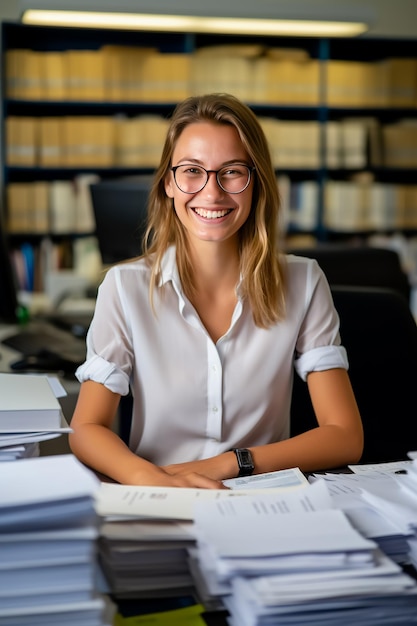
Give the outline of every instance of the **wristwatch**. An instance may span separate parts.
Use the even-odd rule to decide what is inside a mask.
[[[252,475],[255,468],[251,452],[245,448],[233,448],[232,450],[236,455],[237,460],[239,469],[238,477],[247,476]]]

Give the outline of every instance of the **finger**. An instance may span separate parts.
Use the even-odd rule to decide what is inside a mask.
[[[193,473],[186,476],[177,477],[180,482],[184,483],[184,481],[188,484],[184,485],[187,486],[196,488],[211,489],[226,489],[226,488],[221,481],[218,481],[197,473]]]

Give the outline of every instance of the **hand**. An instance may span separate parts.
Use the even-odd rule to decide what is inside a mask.
[[[131,472],[128,480],[124,484],[160,487],[199,488],[200,489],[227,489],[220,480],[215,479],[206,475],[201,472],[195,471],[190,467],[193,463],[187,463],[163,467],[159,467],[152,464],[141,459],[141,467]]]
[[[178,478],[183,478],[200,477],[200,479],[204,478],[218,485],[213,488],[225,488],[222,482],[223,479],[230,477],[229,472],[225,470],[224,464],[220,461],[220,456],[206,459],[175,464],[161,467],[162,470],[172,476]]]
[[[195,472],[171,474],[167,471],[166,473],[169,477],[169,481],[166,486],[169,486],[191,488],[214,489],[229,489],[224,486],[222,482],[210,478],[201,474]]]

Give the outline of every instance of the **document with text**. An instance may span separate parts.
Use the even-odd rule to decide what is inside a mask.
[[[309,483],[301,472],[296,468],[291,470],[284,470],[284,479],[280,481],[276,475],[274,480],[280,482],[280,486],[270,487],[261,487],[261,481],[249,481],[245,489],[241,484],[236,488],[214,490],[204,489],[135,486],[131,486],[109,483],[102,483],[96,495],[96,509],[99,515],[112,519],[135,518],[157,518],[177,520],[193,520],[194,504],[200,499],[219,500],[257,493],[270,493],[275,491],[288,493],[309,488]],[[271,480],[268,476],[265,480],[270,486]]]

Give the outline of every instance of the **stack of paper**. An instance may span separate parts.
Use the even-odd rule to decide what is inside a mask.
[[[408,472],[410,476],[409,486],[412,486],[413,494],[417,499],[417,451],[412,451],[407,453],[412,461]],[[409,550],[409,561],[417,572],[417,533],[414,533],[414,536],[408,540]]]
[[[100,531],[99,549],[102,568],[113,594],[118,597],[142,597],[194,595],[195,585],[189,563],[189,551],[195,544],[193,524],[194,502],[203,499],[218,500],[265,490],[293,490],[307,488],[309,483],[297,467],[285,471],[226,481],[230,490],[218,490],[130,486],[107,483],[101,485],[96,498],[96,511],[104,519]]]
[[[19,443],[13,445],[11,441],[7,441],[7,436],[5,440],[4,437],[0,444],[2,446],[0,449],[0,462],[17,460],[24,458],[30,458],[39,456],[39,448],[38,441],[30,442],[25,441],[19,438]],[[1,440],[1,434],[0,439]]]
[[[393,489],[397,489],[393,475],[395,471],[403,471],[403,465],[394,464],[382,464],[375,466],[360,466],[356,469],[352,466],[354,473],[350,474],[338,473],[327,473],[318,477],[319,480],[325,480],[332,499],[333,506],[344,511],[352,525],[364,536],[375,541],[384,553],[398,563],[403,564],[408,562],[410,548],[408,540],[413,536],[412,531],[399,524],[384,512],[380,507],[376,507],[368,501],[364,494],[371,492],[387,493]]]
[[[57,378],[45,375],[23,374],[0,373],[0,461],[9,461],[38,456],[39,452],[38,442],[52,439],[71,431],[63,415],[58,398],[66,395],[66,391]]]
[[[407,465],[407,469],[399,470],[391,474],[391,481],[383,487],[381,482],[376,482],[367,486],[363,489],[362,496],[365,501],[394,525],[398,527],[407,539],[408,549],[407,562],[410,562],[417,570],[417,456]]]
[[[417,594],[415,580],[397,570],[398,566],[381,553],[379,562],[373,567],[362,571],[352,572],[348,570],[318,573],[313,576],[304,574],[284,574],[276,576],[253,578],[236,578],[233,582],[233,592],[224,602],[231,615],[229,622],[230,626],[266,626],[272,624],[287,626],[314,624],[336,624],[340,626],[373,626],[406,624],[410,626],[417,623]]]
[[[148,521],[143,520],[112,522],[105,522],[100,528],[99,555],[102,568],[113,595],[119,598],[144,598],[194,595],[194,586],[187,562],[187,549],[195,543],[191,522],[178,522],[153,519]]]
[[[401,567],[381,552],[376,543],[365,538],[351,525],[343,511],[330,508],[331,504],[325,481],[317,481],[309,489],[285,495],[263,494],[219,501],[201,501],[195,507],[195,526],[197,546],[194,556],[194,566],[198,569],[207,594],[217,595],[230,612],[230,625],[255,626],[274,623],[287,624],[361,623],[381,625],[381,615],[388,616],[388,623],[413,623],[417,615],[417,583],[402,571]]]
[[[328,473],[318,478],[326,480],[334,506],[343,509],[353,525],[364,535],[375,540],[383,551],[395,561],[404,565],[411,563],[417,570],[417,452],[409,452],[410,460],[376,464],[355,465],[349,466],[352,474],[336,474]]]
[[[58,455],[2,464],[0,477],[0,625],[33,626],[43,626],[47,624],[100,626],[107,623],[104,616],[105,604],[103,597],[98,593],[96,557],[96,551],[99,521],[94,508],[94,494],[98,486],[97,478],[71,455]]]

